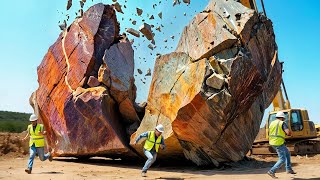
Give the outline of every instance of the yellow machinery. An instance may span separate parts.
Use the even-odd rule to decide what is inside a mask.
[[[281,83],[286,99],[285,101],[284,99],[281,86],[278,92],[272,103],[274,108],[272,112],[270,112],[265,127],[260,129],[259,133],[251,149],[248,153],[248,155],[253,154],[276,154],[275,150],[268,144],[269,125],[272,121],[276,119],[276,113],[279,111],[283,111],[286,116],[286,122],[289,128],[292,132],[292,136],[286,136],[286,144],[290,150],[291,154],[309,154],[320,153],[320,139],[316,137],[320,135],[320,125],[316,128],[313,122],[309,120],[308,111],[304,109],[298,108],[291,108],[287,93],[285,88],[283,79]],[[255,0],[239,0],[243,5],[254,10],[258,13],[258,9]],[[261,0],[261,4],[263,12],[266,17],[266,12],[264,6],[263,0]]]
[[[320,124],[316,124],[315,126],[317,133],[318,138],[320,135]]]
[[[270,112],[265,127],[261,128],[259,133],[249,153],[250,154],[276,154],[275,150],[268,144],[269,125],[272,121],[276,119],[276,112],[283,111],[286,116],[285,122],[287,123],[288,127],[292,132],[291,136],[285,136],[286,144],[290,151],[294,155],[298,154],[300,155],[311,154],[315,154],[320,153],[320,140],[317,136],[317,131],[315,126],[313,122],[309,120],[308,111],[304,109],[298,108],[291,108],[290,104],[283,81],[281,83],[286,97],[285,101],[283,97],[282,88],[280,87],[278,92],[272,103],[274,108],[272,112]]]

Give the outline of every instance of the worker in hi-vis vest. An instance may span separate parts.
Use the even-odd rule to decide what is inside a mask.
[[[146,157],[147,157],[147,162],[146,160],[145,164],[142,169],[142,177],[146,177],[147,170],[149,169],[151,165],[155,162],[157,155],[157,154],[159,150],[159,146],[163,151],[165,148],[164,139],[162,135],[163,131],[164,133],[164,129],[163,125],[160,124],[156,126],[154,131],[148,131],[143,133],[139,135],[134,143],[135,144],[137,144],[141,138],[145,137],[147,138],[145,142],[143,150]]]
[[[37,122],[38,118],[36,115],[32,114],[29,119],[29,120],[31,123],[32,124],[28,125],[27,131],[27,135],[22,139],[25,140],[30,136],[29,144],[30,150],[29,148],[30,154],[30,156],[28,162],[28,166],[25,170],[26,173],[31,174],[33,163],[33,162],[37,152],[38,155],[40,160],[43,161],[49,159],[50,163],[52,161],[52,157],[50,152],[46,154],[44,154],[44,148],[45,144],[44,135],[48,134],[46,133],[48,132],[44,131],[44,127],[43,124],[38,124]]]
[[[277,178],[275,175],[276,170],[280,168],[285,162],[286,165],[286,172],[289,174],[297,174],[292,170],[291,161],[291,156],[290,152],[286,146],[285,143],[285,137],[286,135],[290,136],[291,132],[288,127],[286,123],[284,122],[286,118],[284,113],[280,110],[276,115],[276,119],[270,123],[269,128],[269,144],[275,149],[277,153],[279,158],[276,164],[268,171],[268,175],[269,175],[273,178]]]

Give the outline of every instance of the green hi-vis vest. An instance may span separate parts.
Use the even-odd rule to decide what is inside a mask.
[[[39,134],[40,131],[43,130],[43,125],[38,123],[34,131],[33,127],[31,123],[28,127],[30,135],[30,139],[29,144],[30,148],[34,143],[35,145],[35,147],[44,147],[45,142],[44,140],[44,136]]]
[[[284,144],[285,140],[285,133],[282,128],[282,126],[284,122],[280,120],[277,119],[272,122],[271,123],[269,127],[269,144],[275,146],[279,146]]]
[[[161,143],[162,135],[160,135],[155,141],[155,132],[153,131],[149,131],[148,133],[148,137],[146,141],[145,140],[144,149],[145,149],[149,151],[151,151],[154,145],[155,145],[155,149],[157,153],[159,148],[159,147]]]

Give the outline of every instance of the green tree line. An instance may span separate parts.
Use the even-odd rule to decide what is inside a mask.
[[[23,113],[6,111],[0,111],[0,132],[14,132],[19,133],[27,129],[27,125],[29,124],[29,118],[31,114],[27,113]]]

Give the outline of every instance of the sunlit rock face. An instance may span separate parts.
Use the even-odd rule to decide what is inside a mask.
[[[98,4],[93,6],[85,13],[83,17],[75,20],[65,31],[61,33],[57,40],[49,49],[38,69],[38,75],[39,87],[36,94],[36,103],[39,108],[38,113],[45,126],[49,133],[48,138],[48,144],[53,148],[56,155],[66,156],[73,155],[95,155],[100,154],[104,155],[117,156],[121,155],[130,156],[135,155],[129,150],[127,130],[134,122],[139,120],[134,108],[134,104],[136,93],[133,75],[134,67],[133,50],[128,40],[124,37],[119,37],[119,27],[114,9],[108,5]]]
[[[235,161],[242,159],[251,146],[258,132],[264,111],[268,107],[278,90],[281,79],[281,66],[277,57],[277,47],[271,21],[234,0],[212,0],[204,10],[193,18],[189,25],[184,28],[175,52],[157,57],[153,74],[150,88],[147,103],[135,104],[136,90],[134,75],[134,52],[129,41],[125,35],[119,36],[120,25],[117,21],[114,6],[99,4],[94,5],[62,32],[55,43],[51,46],[38,68],[38,77],[39,87],[29,100],[48,132],[47,141],[57,156],[102,156],[127,158],[142,155],[143,141],[136,145],[132,144],[139,133],[151,130],[158,124],[163,124],[165,128],[164,136],[167,149],[159,153],[159,159],[170,160],[174,158],[191,160],[198,165],[219,165],[220,162]]]
[[[165,136],[169,145],[168,151],[162,152],[167,156],[176,154],[176,148],[182,149],[184,156],[198,165],[205,165],[212,164],[217,165],[221,162],[241,160],[250,148],[257,134],[264,111],[269,105],[278,90],[281,77],[281,67],[277,58],[275,38],[271,21],[235,1],[226,1],[212,0],[204,11],[196,16],[184,30],[177,48],[175,52],[159,57],[156,61],[146,109],[146,114],[136,134],[152,129],[156,124],[164,124],[166,128]],[[171,144],[170,141],[176,142],[176,139],[179,143]],[[134,133],[130,142],[136,137]],[[137,146],[137,150],[141,147]]]

